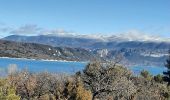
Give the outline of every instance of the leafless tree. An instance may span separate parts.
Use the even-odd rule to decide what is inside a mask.
[[[63,92],[65,87],[65,84],[67,80],[67,78],[69,77],[64,74],[53,74],[50,78],[49,82],[48,83],[48,89],[50,93],[54,95],[56,100],[61,100],[62,96],[63,96]]]
[[[21,99],[25,99],[30,100],[32,97],[33,99],[34,93],[34,89],[36,85],[36,79],[35,75],[32,74],[27,71],[23,71],[17,74],[11,75],[7,78],[10,80],[11,84],[12,85],[16,87],[16,91],[18,95],[19,94],[21,97]]]

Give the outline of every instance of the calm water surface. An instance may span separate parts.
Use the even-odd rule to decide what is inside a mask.
[[[19,70],[27,69],[32,72],[40,72],[45,71],[52,72],[56,73],[54,72],[70,73],[74,73],[78,71],[82,71],[87,64],[88,63],[82,62],[72,62],[56,61],[50,61],[34,60],[22,59],[6,58],[0,58],[0,74],[6,73],[5,72],[7,68],[8,68],[9,64],[15,64],[17,65]],[[155,75],[160,74],[165,70],[167,69],[164,67],[145,66],[131,66],[133,67],[129,67],[135,74],[139,74],[140,72],[140,71],[144,70],[148,70],[151,74]]]

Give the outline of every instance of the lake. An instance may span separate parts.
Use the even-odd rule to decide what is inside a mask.
[[[87,64],[87,62],[75,62],[59,61],[49,61],[37,60],[23,59],[7,58],[0,58],[0,74],[1,76],[5,74],[7,71],[8,66],[11,64],[16,64],[18,69],[21,70],[27,69],[28,70],[32,72],[39,72],[46,71],[54,73],[56,72],[67,73],[74,73],[78,71],[82,71]],[[160,74],[165,70],[167,69],[164,67],[145,66],[133,66],[128,68],[133,71],[135,74],[139,74],[143,69],[148,70],[151,74],[155,75]]]

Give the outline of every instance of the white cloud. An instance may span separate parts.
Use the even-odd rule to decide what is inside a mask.
[[[72,36],[76,35],[76,33],[71,31],[67,31],[63,29],[57,29],[47,30],[48,29],[41,31],[40,35],[48,35],[61,36]]]
[[[16,29],[14,29],[11,31],[10,32],[11,34],[24,35],[32,35],[39,34],[42,29],[43,28],[40,28],[36,25],[31,25],[27,24],[27,25],[22,26]]]
[[[0,37],[2,37],[10,35],[41,35],[45,35],[62,36],[70,37],[85,38],[89,38],[98,39],[106,41],[110,40],[119,39],[133,41],[170,41],[170,38],[166,38],[161,36],[148,33],[139,31],[137,30],[131,30],[126,32],[120,33],[113,33],[109,35],[99,34],[93,34],[89,35],[85,34],[78,34],[72,31],[67,31],[63,29],[48,29],[42,28],[36,25],[32,24],[27,24],[19,27],[15,27],[7,26],[6,25],[2,23],[0,26]]]
[[[166,38],[162,37],[161,36],[157,34],[158,35],[154,35],[149,33],[142,32],[137,30],[130,30],[132,31],[125,32],[118,35],[115,35],[122,38],[126,40],[133,41],[163,41],[161,42],[165,41],[169,41],[170,43],[170,38]]]
[[[75,33],[71,31],[67,31],[63,29],[48,29],[42,28],[36,25],[32,24],[27,24],[16,28],[15,27],[11,28],[6,26],[7,27],[0,27],[0,32],[8,32],[9,34],[18,35],[54,35],[69,36],[74,35]]]

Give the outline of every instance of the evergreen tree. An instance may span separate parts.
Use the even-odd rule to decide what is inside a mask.
[[[167,69],[167,71],[162,73],[164,74],[163,80],[166,82],[168,82],[168,87],[170,84],[170,51],[169,49],[168,60],[167,58],[165,66]]]
[[[152,75],[148,72],[150,71],[144,70],[142,70],[140,74],[141,74],[142,77],[148,80],[151,80],[152,79]]]

